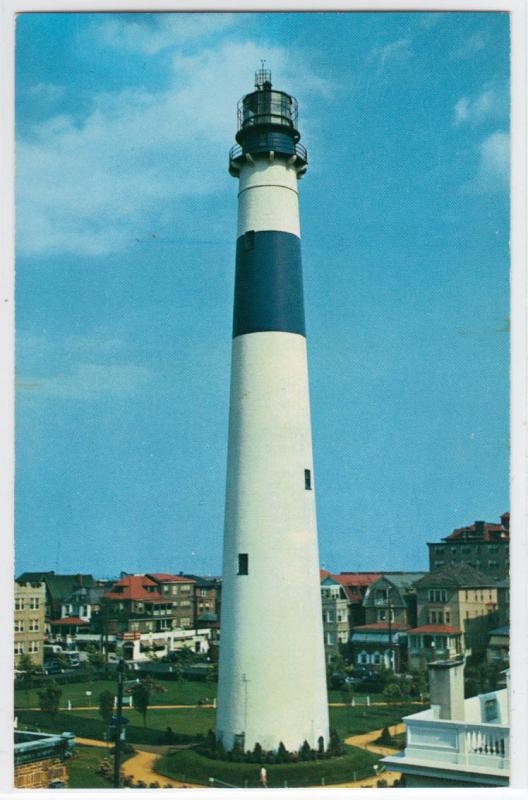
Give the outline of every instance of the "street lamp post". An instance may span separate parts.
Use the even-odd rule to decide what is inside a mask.
[[[120,788],[121,745],[122,714],[123,698],[124,667],[125,663],[123,658],[120,657],[117,674],[117,706],[116,735],[114,759],[114,788]]]

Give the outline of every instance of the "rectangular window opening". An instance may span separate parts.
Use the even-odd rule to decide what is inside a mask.
[[[255,230],[248,230],[244,235],[244,246],[246,251],[250,250],[254,248],[255,238]]]
[[[311,478],[311,470],[309,469],[305,469],[304,472],[305,486],[305,490],[310,490],[312,489]]]
[[[238,553],[238,575],[248,575],[248,553]]]

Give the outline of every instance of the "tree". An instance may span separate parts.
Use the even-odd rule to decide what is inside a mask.
[[[24,687],[26,694],[26,704],[28,708],[30,704],[30,691],[32,687],[32,679],[36,673],[40,672],[40,668],[34,662],[29,654],[22,654],[19,659],[17,667],[19,671],[24,672]]]
[[[90,665],[95,668],[102,668],[105,664],[105,655],[101,651],[96,649],[92,644],[88,650],[88,660]]]
[[[106,726],[110,726],[113,715],[114,701],[114,694],[108,690],[105,690],[99,694],[99,712]]]
[[[342,755],[344,751],[342,742],[336,730],[331,728],[330,732],[329,743],[329,751],[333,756]]]
[[[42,712],[54,715],[58,712],[60,699],[62,692],[61,686],[60,688],[55,681],[50,681],[41,689],[37,690],[40,708]]]
[[[142,683],[135,685],[132,690],[132,700],[134,709],[143,716],[143,722],[145,728],[146,726],[146,717],[150,700],[150,692],[146,685]]]
[[[277,755],[277,759],[278,763],[286,763],[290,760],[290,756],[283,742],[281,741],[278,748]]]

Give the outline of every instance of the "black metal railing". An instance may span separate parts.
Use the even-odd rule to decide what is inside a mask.
[[[237,144],[232,146],[229,152],[229,159],[235,161],[244,155],[243,147]],[[299,143],[294,144],[295,154],[306,163],[308,162],[307,151],[305,147]]]

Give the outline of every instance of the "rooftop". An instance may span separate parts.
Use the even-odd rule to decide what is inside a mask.
[[[417,589],[432,588],[445,588],[449,587],[462,588],[496,587],[496,582],[493,578],[468,564],[453,562],[445,566],[432,571],[417,581],[415,585]]]

